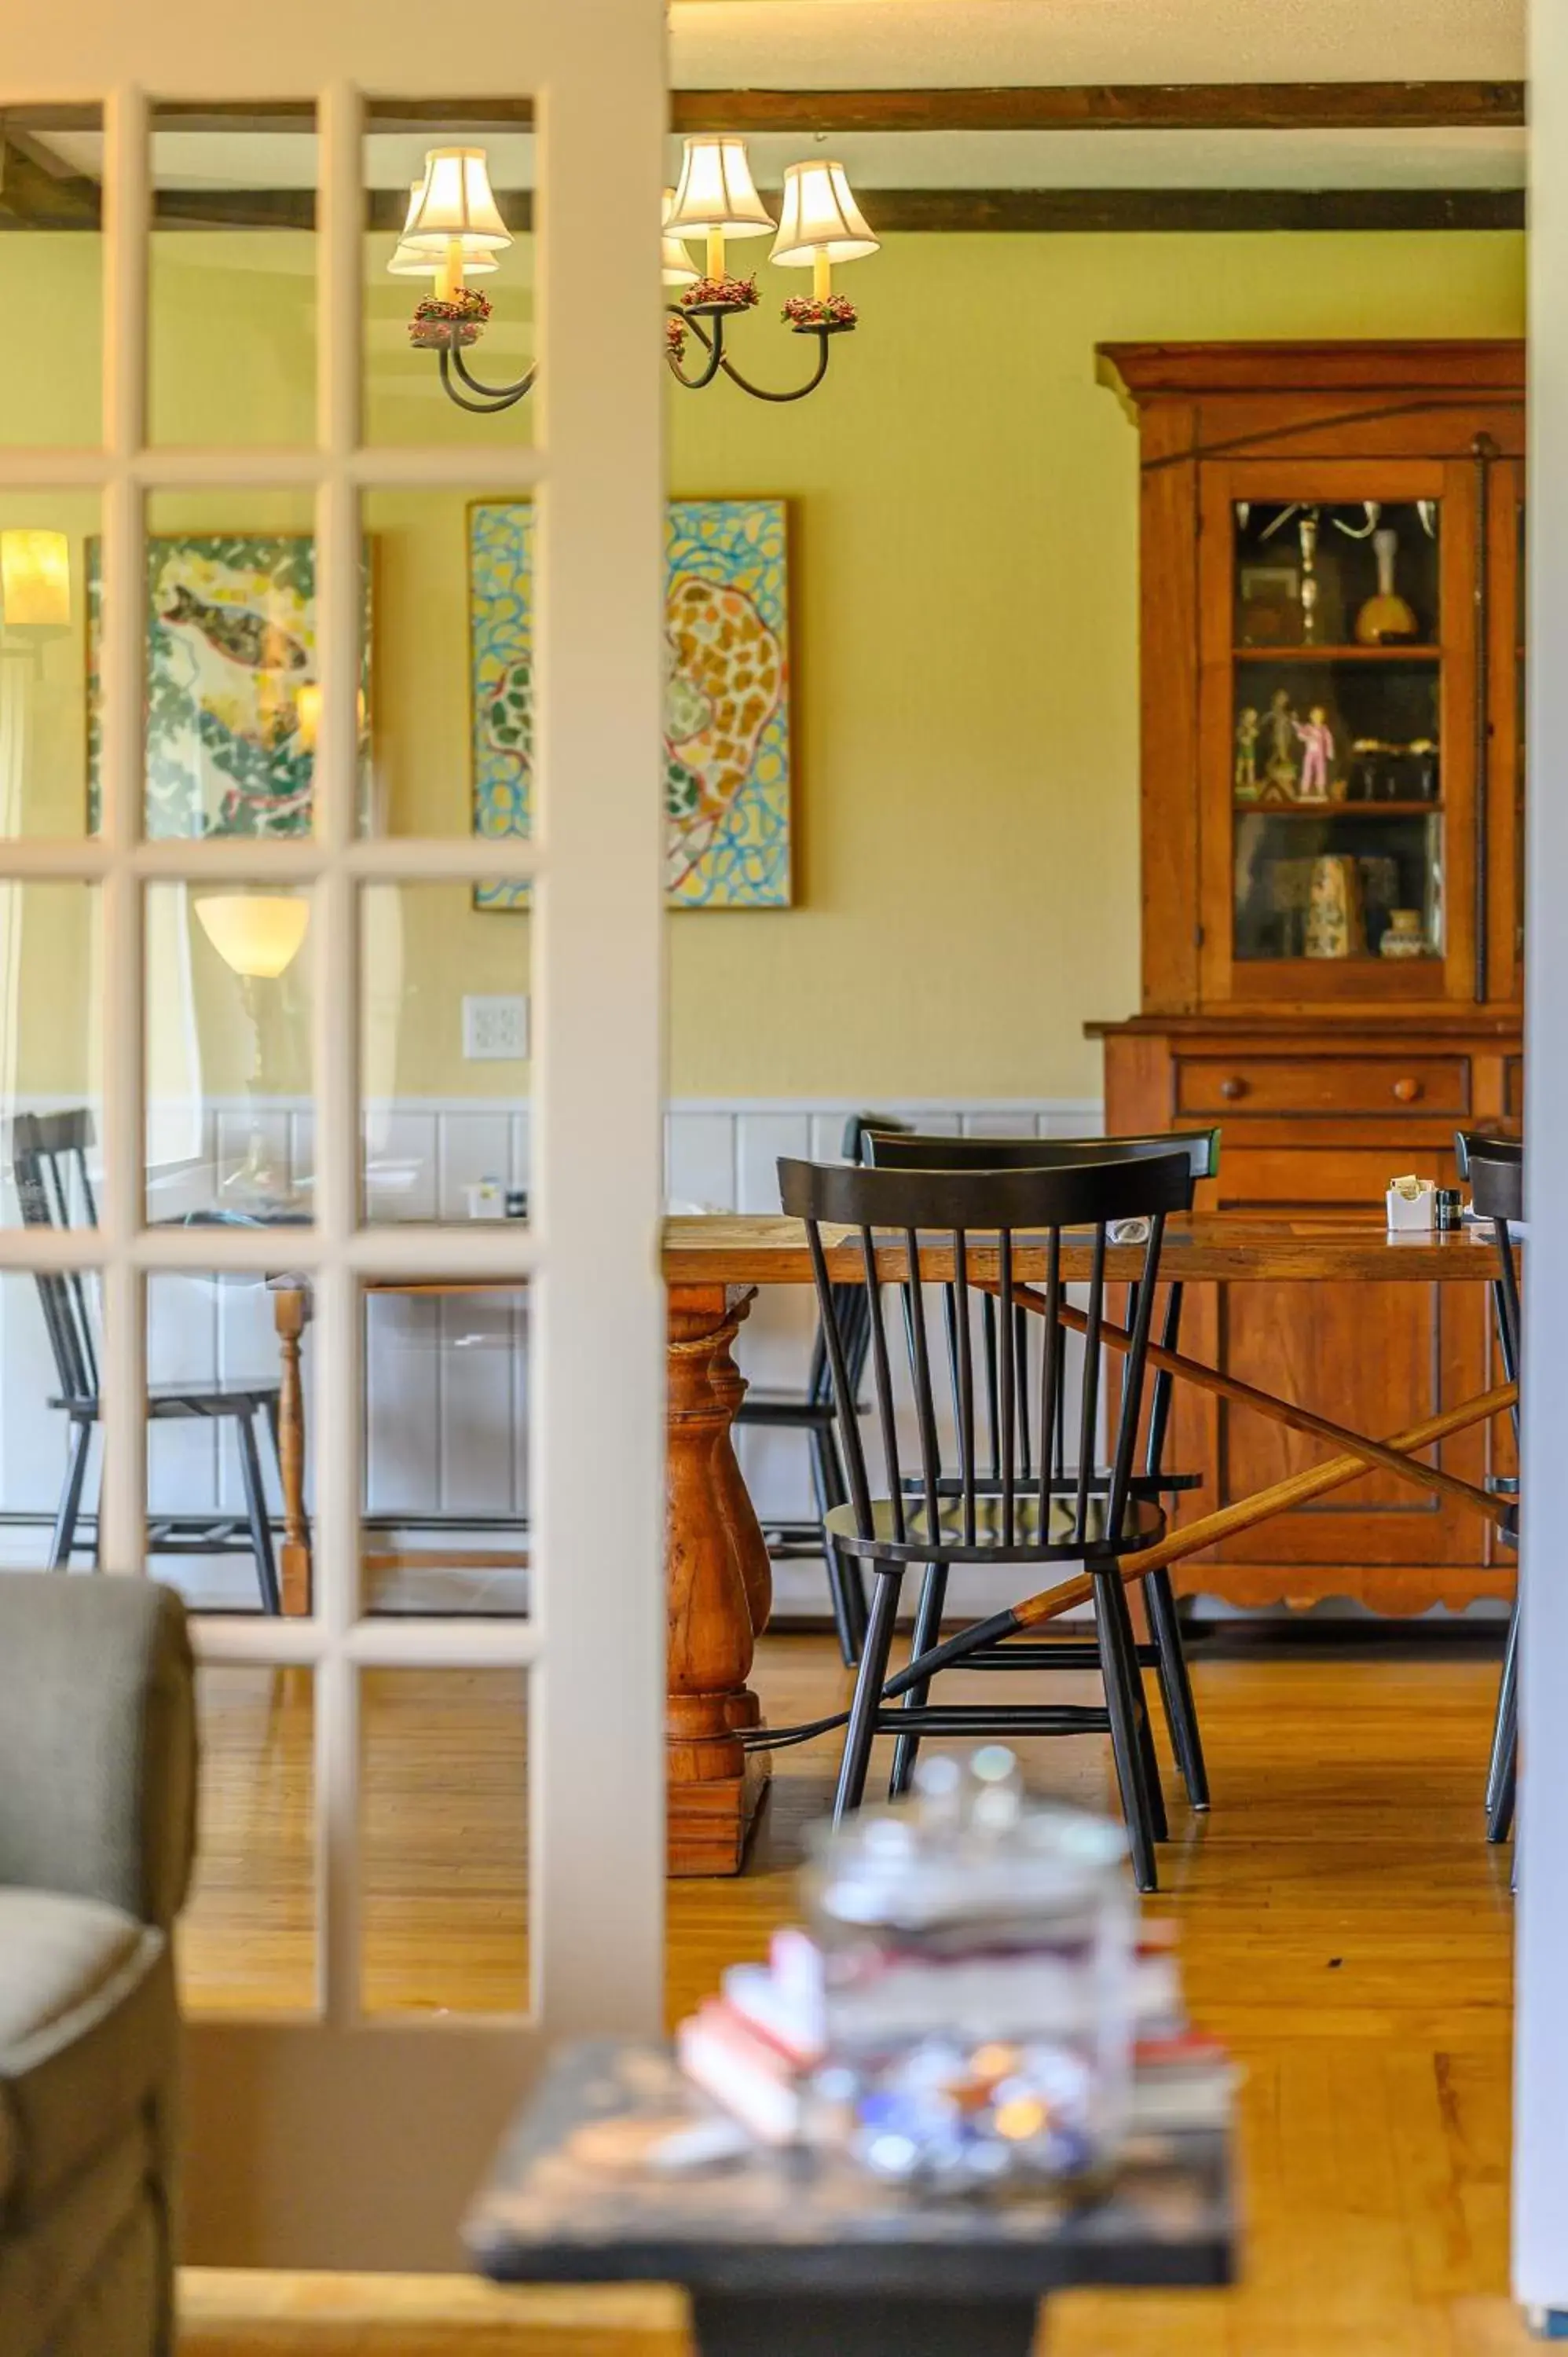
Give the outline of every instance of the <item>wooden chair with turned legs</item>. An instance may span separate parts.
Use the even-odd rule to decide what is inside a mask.
[[[944,1169],[1044,1168],[1153,1158],[1180,1149],[1187,1155],[1193,1186],[1218,1176],[1220,1132],[1207,1129],[1187,1133],[1092,1138],[956,1137],[907,1133],[870,1138],[867,1156],[877,1168]],[[1138,1648],[1139,1667],[1156,1671],[1174,1755],[1191,1806],[1201,1811],[1210,1805],[1207,1769],[1171,1573],[1163,1566],[1140,1583],[1152,1643]],[[1172,1374],[1159,1368],[1153,1373],[1142,1467],[1133,1479],[1133,1494],[1169,1499],[1200,1486],[1199,1474],[1170,1472],[1165,1463],[1174,1386]],[[999,1471],[996,1304],[983,1300],[980,1330],[993,1481]],[[1025,1478],[1033,1472],[1029,1334],[1039,1322],[1018,1311],[1015,1351],[1020,1394],[1020,1443]],[[916,1651],[924,1651],[941,1636],[940,1575],[929,1572],[918,1611]],[[1058,1458],[1065,1460],[1068,1398],[1064,1329],[1055,1333]],[[1158,1338],[1166,1351],[1178,1349],[1184,1287],[1177,1282],[1168,1286]],[[897,1747],[892,1781],[895,1794],[908,1789],[918,1744],[910,1737]],[[1052,1640],[1061,1668],[1093,1666],[1094,1644]],[[950,1292],[944,1305],[951,1376],[956,1308]],[[1063,1466],[1057,1478],[1065,1489],[1076,1483],[1077,1470]],[[1124,1321],[1130,1329],[1135,1323],[1136,1302],[1129,1300]],[[1091,1484],[1103,1488],[1109,1472],[1096,1466]]]
[[[1153,1748],[1120,1563],[1165,1532],[1158,1500],[1133,1494],[1133,1472],[1165,1219],[1191,1200],[1191,1159],[1180,1147],[1158,1157],[1039,1170],[909,1171],[779,1162],[783,1208],[804,1222],[836,1396],[848,1399],[836,1289],[853,1276],[863,1283],[870,1313],[870,1372],[886,1477],[886,1494],[874,1496],[858,1418],[839,1418],[851,1501],[828,1516],[829,1536],[872,1574],[875,1588],[838,1775],[835,1817],[859,1806],[877,1736],[1110,1734],[1138,1887],[1155,1888],[1156,1798],[1148,1772]],[[960,1573],[977,1567],[1083,1567],[1091,1583],[1103,1703],[933,1704],[927,1685],[892,1708],[882,1698],[903,1578],[912,1567]],[[1055,1352],[1047,1351],[1037,1403],[1032,1476],[1023,1476],[1020,1440],[1015,1268],[1024,1251],[1045,1266],[1045,1326],[1053,1332],[1065,1297],[1060,1271],[1063,1231],[1089,1227],[1093,1242],[1079,1418],[1079,1476],[1064,1489],[1056,1443]],[[1128,1218],[1148,1222],[1138,1268],[1134,1324],[1122,1354],[1114,1447],[1103,1485],[1091,1479],[1104,1383],[1109,1224]],[[940,1440],[920,1256],[921,1243],[950,1252],[955,1299],[958,1414],[950,1451]],[[972,1297],[995,1298],[1000,1467],[993,1480],[978,1469],[975,1388],[969,1304]],[[918,1488],[905,1486],[885,1296],[889,1285],[898,1291],[919,1461]],[[1003,1641],[993,1648],[1001,1667],[1047,1667]]]
[[[1498,1257],[1498,1274],[1492,1288],[1499,1357],[1508,1381],[1519,1383],[1522,1331],[1520,1292],[1509,1225],[1523,1220],[1523,1147],[1519,1144],[1462,1132],[1455,1140],[1459,1168],[1471,1185],[1474,1213],[1490,1222]],[[1509,1619],[1489,1757],[1486,1793],[1487,1840],[1505,1843],[1512,1829],[1517,1792],[1520,1603],[1517,1586]],[[1499,1527],[1505,1541],[1518,1547],[1518,1513]],[[1487,1486],[1517,1491],[1518,1482],[1499,1480]],[[1516,1404],[1512,1413],[1517,1444],[1520,1414]]]

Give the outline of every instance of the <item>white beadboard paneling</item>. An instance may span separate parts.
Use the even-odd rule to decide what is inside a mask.
[[[798,1113],[750,1115],[739,1123],[736,1162],[738,1195],[736,1208],[742,1213],[776,1213],[780,1210],[777,1165],[780,1157],[808,1158],[811,1149],[811,1125],[810,1114],[803,1110]]]
[[[367,1512],[432,1515],[439,1512],[441,1487],[440,1450],[443,1356],[441,1346],[441,1297],[366,1294],[365,1507]]]
[[[430,1221],[437,1216],[437,1139],[439,1116],[435,1109],[412,1108],[370,1109],[366,1115],[371,1133],[378,1141],[371,1161],[386,1178],[381,1186],[367,1180],[364,1210],[369,1220]]]
[[[722,1210],[736,1209],[736,1126],[734,1115],[723,1111],[686,1113],[676,1107],[667,1115],[666,1193],[671,1202],[703,1205]]]
[[[145,1286],[147,1379],[151,1387],[212,1383],[217,1372],[217,1286],[205,1276],[155,1273]],[[209,1512],[219,1504],[219,1450],[224,1438],[232,1439],[215,1420],[178,1418],[148,1423],[148,1503],[153,1512]]]
[[[514,1510],[513,1465],[520,1455],[522,1427],[516,1368],[517,1339],[511,1294],[498,1291],[446,1297],[438,1301],[442,1378],[440,1405],[439,1505],[444,1515],[509,1513]]]
[[[437,1114],[437,1148],[439,1159],[438,1216],[444,1220],[461,1220],[468,1216],[465,1189],[485,1178],[495,1178],[504,1187],[509,1183],[514,1160],[511,1107],[462,1106]]]
[[[1022,1107],[1015,1109],[990,1108],[966,1114],[962,1117],[962,1134],[972,1136],[1031,1137],[1039,1135],[1038,1114],[1034,1108]]]

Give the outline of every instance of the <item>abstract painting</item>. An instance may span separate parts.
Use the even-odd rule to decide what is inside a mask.
[[[662,751],[667,894],[672,908],[787,908],[791,900],[791,772],[787,537],[785,502],[776,500],[676,500],[668,509],[664,627],[666,676]],[[526,501],[478,502],[468,511],[475,834],[480,837],[526,834],[531,829],[533,768],[532,509]],[[527,906],[527,885],[498,884],[478,888],[475,904],[487,909]]]
[[[310,831],[317,724],[316,550],[313,536],[296,533],[155,535],[147,544],[146,731],[145,832],[149,838],[298,836]],[[98,544],[88,547],[90,823],[97,825],[102,746],[101,618],[102,587]],[[369,610],[370,574],[367,562],[361,684],[361,804],[368,783]]]

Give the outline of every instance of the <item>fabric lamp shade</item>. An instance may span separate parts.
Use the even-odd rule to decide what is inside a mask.
[[[422,180],[411,184],[408,211],[397,248],[387,266],[390,274],[436,276],[443,265],[442,253],[408,244],[407,231],[415,220],[425,182]],[[494,272],[499,267],[490,245],[460,239],[466,269],[471,275]]]
[[[274,979],[284,973],[302,945],[309,921],[310,900],[296,895],[226,893],[205,896],[193,901],[194,910],[213,948],[237,975],[250,979]]]
[[[855,203],[843,167],[838,162],[816,159],[789,166],[785,173],[781,218],[769,259],[782,266],[811,266],[819,255],[834,264],[860,259],[879,250],[879,244]]]
[[[485,151],[478,147],[432,150],[427,156],[425,176],[404,227],[402,243],[415,250],[443,253],[451,242],[460,242],[467,260],[469,249],[499,250],[513,241],[499,214],[489,182]]]
[[[754,186],[743,138],[727,135],[686,138],[681,176],[664,227],[676,239],[715,231],[727,237],[741,238],[772,232],[776,226]]]
[[[67,533],[52,530],[15,528],[0,531],[0,619],[8,629],[58,630],[69,628],[70,618],[70,545]]]
[[[700,274],[693,265],[686,248],[677,238],[666,233],[661,239],[661,273],[663,285],[676,286],[695,284]],[[662,193],[661,221],[667,225],[674,204],[675,191],[666,188]]]

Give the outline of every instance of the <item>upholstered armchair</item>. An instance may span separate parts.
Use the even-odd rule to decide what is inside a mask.
[[[179,1599],[150,1580],[57,1575],[0,1575],[0,2349],[8,2357],[166,2357],[173,2344],[174,2169],[179,2028],[170,1929],[186,1893],[193,1851],[196,1752],[192,1662]]]

